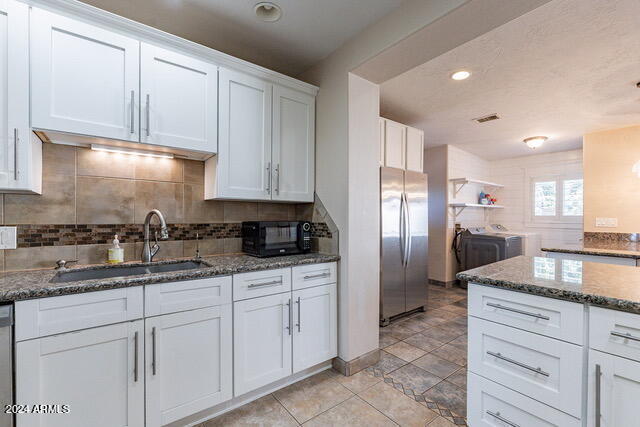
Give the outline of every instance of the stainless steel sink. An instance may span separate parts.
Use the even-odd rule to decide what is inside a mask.
[[[63,271],[59,272],[52,278],[50,282],[55,283],[62,283],[89,280],[101,279],[158,273],[171,272],[204,268],[208,266],[198,261],[177,261],[177,262],[148,265],[144,266],[114,266],[76,270]]]

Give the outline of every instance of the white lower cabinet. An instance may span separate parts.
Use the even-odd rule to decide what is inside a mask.
[[[232,397],[232,308],[230,304],[170,314],[145,319],[145,339],[146,409],[147,427],[162,426],[223,402]]]
[[[306,289],[293,292],[294,316],[293,351],[293,373],[298,372],[322,362],[337,357],[337,307],[336,284],[330,284]]]
[[[69,414],[21,414],[17,416],[17,427],[76,427],[92,426],[117,427],[144,426],[145,391],[144,384],[144,321],[138,320],[19,342],[16,346],[16,402],[22,404],[50,404],[69,405]]]
[[[292,374],[291,358],[292,354],[292,316],[291,293],[284,293],[236,302],[234,304],[234,395],[238,396],[255,389],[285,377]]]
[[[640,363],[620,357],[593,350],[589,350],[588,395],[588,405],[587,426],[592,427],[617,427],[640,426],[640,419],[638,409],[640,402]]]
[[[474,427],[479,426],[511,427],[515,426],[524,427],[577,427],[581,425],[580,420],[543,404],[494,382],[473,373],[469,372],[468,377],[467,412],[469,425]]]

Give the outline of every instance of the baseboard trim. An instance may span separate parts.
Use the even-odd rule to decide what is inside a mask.
[[[376,349],[358,357],[350,361],[345,361],[339,357],[333,358],[333,368],[345,376],[351,376],[367,368],[376,364],[380,358],[380,350]]]
[[[450,288],[455,286],[458,284],[458,280],[446,281],[447,282],[437,280],[435,279],[429,279],[429,284],[446,288]]]

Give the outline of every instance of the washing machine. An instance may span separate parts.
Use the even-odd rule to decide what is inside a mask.
[[[491,224],[488,228],[492,233],[499,234],[517,235],[522,237],[522,241],[523,255],[528,256],[542,256],[541,247],[541,238],[540,234],[535,232],[517,231],[510,230],[502,224]]]

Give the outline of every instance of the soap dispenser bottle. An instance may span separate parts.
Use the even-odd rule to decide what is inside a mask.
[[[118,237],[118,235],[116,234],[113,241],[113,247],[108,249],[108,263],[112,264],[116,264],[124,262],[124,249],[120,247]]]

